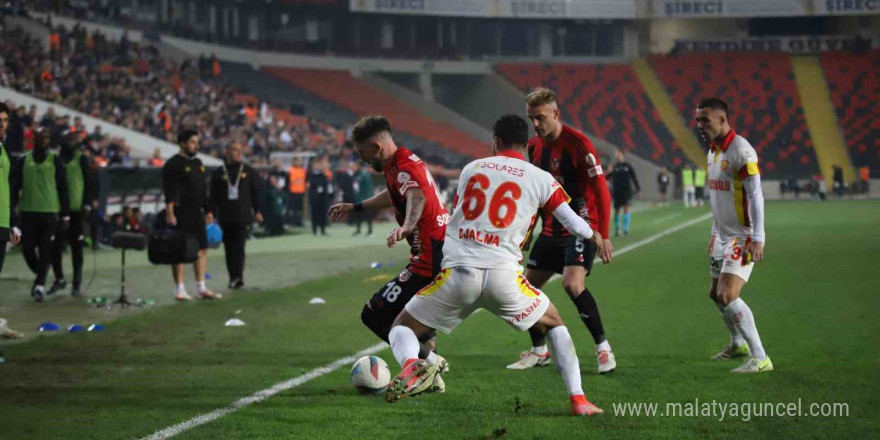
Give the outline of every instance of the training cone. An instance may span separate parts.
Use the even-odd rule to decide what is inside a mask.
[[[87,330],[90,332],[101,332],[105,330],[105,327],[101,324],[93,324],[89,326]]]
[[[59,331],[61,327],[54,323],[50,322],[45,322],[45,323],[38,327],[38,331],[42,332]]]
[[[67,330],[67,332],[72,333],[76,333],[85,331],[85,329],[80,325],[74,324],[70,326],[69,326]]]

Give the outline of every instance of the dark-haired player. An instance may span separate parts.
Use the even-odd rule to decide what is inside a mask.
[[[331,220],[336,221],[348,213],[393,207],[398,227],[390,231],[386,238],[387,246],[392,247],[398,242],[406,240],[410,248],[410,263],[399,275],[382,286],[363,307],[361,318],[364,324],[380,338],[387,342],[393,321],[403,309],[405,305],[417,292],[430,283],[440,270],[443,243],[449,215],[441,199],[433,178],[425,163],[408,149],[396,145],[392,137],[390,124],[383,116],[368,116],[357,122],[352,133],[352,141],[363,161],[368,163],[378,172],[384,172],[387,189],[371,198],[359,203],[341,203],[330,207]],[[432,351],[434,347],[434,332],[422,336],[419,357],[433,365],[446,362]],[[437,380],[428,391],[443,392],[446,386],[438,375]]]

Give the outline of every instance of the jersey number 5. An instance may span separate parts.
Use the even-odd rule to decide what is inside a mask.
[[[496,189],[489,202],[489,220],[491,225],[503,230],[510,226],[515,218],[517,209],[516,201],[522,196],[522,188],[514,182],[504,182]],[[486,206],[487,197],[485,191],[490,185],[490,179],[484,174],[476,174],[467,181],[464,193],[464,200],[462,206],[464,218],[469,221],[473,221],[482,214]],[[503,217],[501,215],[501,207],[506,207]]]

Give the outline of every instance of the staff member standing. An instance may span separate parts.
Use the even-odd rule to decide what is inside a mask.
[[[162,175],[166,205],[166,223],[197,238],[199,245],[198,260],[193,264],[197,285],[197,295],[203,299],[216,299],[221,297],[207,288],[205,280],[208,247],[206,223],[213,223],[213,214],[204,212],[208,202],[207,193],[207,180],[204,166],[198,157],[199,139],[197,132],[193,130],[183,130],[177,138],[180,149],[179,153],[167,161],[162,170]],[[186,290],[183,278],[183,264],[172,265],[173,278],[176,285],[176,299],[183,301],[193,300]]]
[[[245,243],[255,219],[259,223],[263,221],[259,205],[259,175],[253,168],[243,162],[242,147],[235,140],[226,146],[224,165],[211,174],[210,211],[216,215],[223,233],[223,238],[229,282],[229,288],[235,289],[244,288],[243,274],[245,259]]]
[[[13,168],[12,183],[12,206],[18,206],[22,228],[22,240],[24,257],[29,267],[36,275],[31,291],[32,298],[37,302],[41,302],[46,294],[45,283],[49,265],[53,237],[59,228],[59,217],[61,222],[60,227],[62,231],[67,229],[69,220],[69,199],[64,166],[60,158],[49,150],[50,134],[48,129],[39,128],[34,137],[34,149],[19,159]]]
[[[330,179],[327,175],[326,170],[329,165],[324,157],[311,161],[311,170],[307,179],[309,203],[312,223],[313,235],[317,235],[319,227],[322,235],[327,235],[325,230],[328,221],[327,214],[332,193],[332,185]]]
[[[12,228],[11,220],[12,214],[10,179],[12,164],[4,144],[0,141],[0,274],[5,260],[7,241],[17,244],[20,240],[20,233],[17,232],[17,228]],[[10,110],[5,103],[0,103],[0,140],[5,139],[7,127],[8,127]]]
[[[63,270],[62,257],[64,242],[68,242],[70,246],[73,266],[73,283],[71,293],[73,297],[79,298],[82,279],[84,238],[83,231],[83,223],[88,217],[88,209],[97,209],[97,203],[95,193],[94,180],[91,175],[89,162],[78,147],[80,132],[68,132],[64,138],[59,156],[64,165],[70,204],[70,227],[65,231],[58,231],[55,235],[52,248],[51,263],[55,277],[55,281],[49,291],[50,294],[67,287]]]
[[[302,159],[298,157],[294,159],[288,171],[288,188],[289,192],[287,212],[294,226],[303,226],[303,215],[306,186],[306,170],[303,166]]]

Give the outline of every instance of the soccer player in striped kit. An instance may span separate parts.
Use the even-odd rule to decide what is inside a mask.
[[[611,260],[613,248],[608,236],[611,206],[609,189],[595,148],[585,135],[562,123],[555,93],[548,89],[538,87],[527,96],[527,111],[533,128],[537,135],[528,142],[528,153],[530,162],[553,176],[571,197],[570,207],[605,238],[601,250],[591,242],[574,236],[550,212],[542,211],[543,223],[542,230],[531,251],[527,264],[526,277],[532,285],[541,289],[554,274],[561,274],[563,287],[575,305],[582,320],[594,339],[599,374],[611,372],[616,368],[616,361],[606,336],[595,298],[585,284],[585,278],[591,274],[594,259],[597,255],[606,264]],[[535,329],[529,329],[533,349],[521,353],[519,360],[506,368],[521,369],[549,365],[550,359],[544,333]]]

